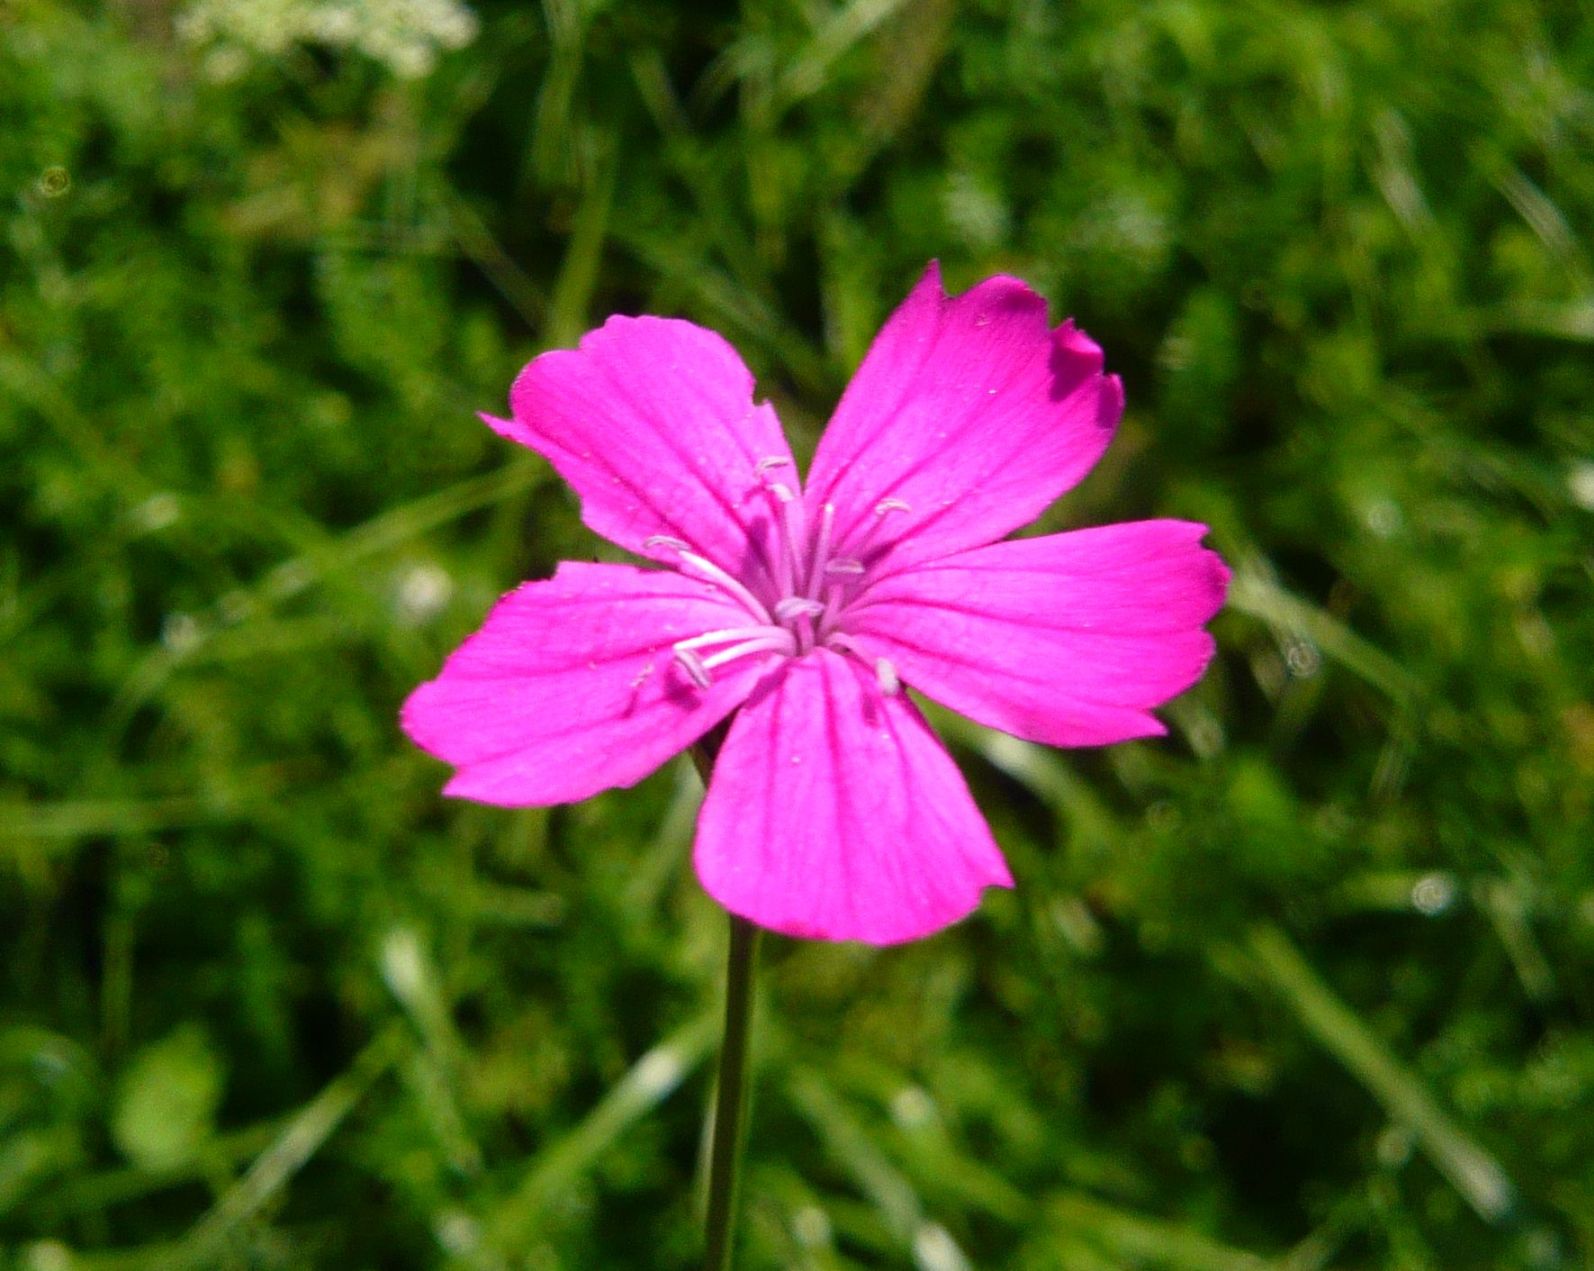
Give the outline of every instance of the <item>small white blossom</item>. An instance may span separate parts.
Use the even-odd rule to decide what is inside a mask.
[[[458,0],[191,0],[175,22],[179,37],[204,51],[203,72],[212,79],[227,80],[242,75],[253,61],[280,57],[296,44],[313,44],[335,49],[356,51],[379,62],[400,78],[418,78],[432,71],[440,51],[462,48],[477,36],[479,23],[474,13]]]

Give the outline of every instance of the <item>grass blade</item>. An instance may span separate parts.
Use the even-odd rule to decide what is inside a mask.
[[[1282,931],[1268,923],[1252,929],[1247,942],[1256,967],[1301,1021],[1304,1027],[1367,1087],[1394,1120],[1409,1127],[1428,1156],[1480,1217],[1497,1225],[1515,1208],[1515,1188],[1496,1159],[1472,1140],[1352,1010],[1336,997]]]

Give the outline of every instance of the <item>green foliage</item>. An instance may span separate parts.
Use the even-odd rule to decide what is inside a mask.
[[[353,35],[224,61],[172,4],[0,3],[0,1047],[0,1264],[37,1271],[194,1267],[690,1267],[724,925],[689,872],[697,777],[683,765],[579,807],[514,813],[442,802],[440,771],[397,733],[396,706],[510,584],[598,548],[545,466],[479,427],[523,361],[617,311],[679,313],[725,332],[808,445],[877,325],[933,255],[958,287],[999,269],[1024,276],[1101,340],[1128,387],[1129,415],[1108,461],[1051,515],[1050,527],[1167,514],[1205,519],[1238,573],[1212,673],[1169,711],[1170,738],[1096,753],[1048,753],[939,715],[1020,881],[937,940],[887,952],[767,941],[742,1262],[745,1267],[1572,1268],[1594,1262],[1594,355],[1594,26],[1581,6],[1532,1],[890,0],[484,4],[401,78]]]
[[[109,1120],[110,1137],[121,1154],[138,1167],[154,1173],[183,1166],[215,1133],[214,1121],[222,1085],[220,1062],[199,1028],[191,1023],[164,1039],[143,1049],[129,1060],[119,1082]]]

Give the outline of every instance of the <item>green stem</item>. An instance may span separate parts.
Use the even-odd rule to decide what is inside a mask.
[[[728,1271],[732,1263],[738,1178],[743,1144],[742,1132],[747,1100],[747,1062],[754,975],[759,928],[734,914],[730,916],[724,1029],[712,1134],[706,1230],[705,1271]]]

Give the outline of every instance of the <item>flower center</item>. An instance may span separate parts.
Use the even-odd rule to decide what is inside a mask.
[[[843,622],[847,603],[866,579],[868,557],[881,525],[891,513],[909,511],[907,503],[889,497],[875,506],[873,522],[853,546],[856,556],[837,555],[833,543],[835,507],[825,503],[815,525],[808,525],[801,497],[789,486],[770,475],[791,463],[787,458],[773,457],[759,461],[755,471],[763,494],[770,504],[774,540],[766,544],[771,566],[754,585],[731,574],[678,539],[658,535],[645,540],[644,546],[665,548],[674,554],[676,567],[714,583],[747,612],[749,623],[703,633],[672,645],[676,661],[699,689],[711,686],[713,669],[745,657],[772,652],[796,658],[820,646],[869,660],[844,631]],[[893,695],[901,688],[894,666],[886,659],[873,660],[881,690]]]

